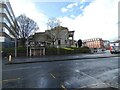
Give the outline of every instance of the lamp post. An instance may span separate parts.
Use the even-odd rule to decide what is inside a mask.
[[[59,55],[59,44],[57,47],[57,55]]]
[[[28,53],[28,49],[29,51],[28,46],[28,37],[27,39],[27,56],[29,56]]]
[[[15,57],[17,57],[17,38],[15,38]]]

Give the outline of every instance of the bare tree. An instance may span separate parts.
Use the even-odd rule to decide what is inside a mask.
[[[48,28],[52,29],[56,27],[61,26],[61,23],[59,19],[54,18],[50,18],[48,21],[47,26]]]
[[[26,39],[34,32],[38,29],[37,23],[28,17],[24,14],[23,14],[19,16],[18,16],[17,20],[20,27],[19,34],[19,35],[21,38],[22,44],[25,45]]]
[[[54,18],[50,18],[48,21],[47,26],[49,30],[48,29],[48,33],[52,41],[54,47],[55,40],[56,41],[58,38],[58,36],[60,32],[60,28],[63,27],[61,25],[61,21],[58,19]]]

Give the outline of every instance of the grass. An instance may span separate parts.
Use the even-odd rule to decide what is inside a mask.
[[[69,48],[64,48],[62,49],[69,50],[73,50],[75,49]]]

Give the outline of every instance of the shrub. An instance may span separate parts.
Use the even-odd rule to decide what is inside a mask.
[[[26,56],[26,53],[27,49],[28,48],[21,46],[17,48],[17,54],[18,58],[20,56]]]

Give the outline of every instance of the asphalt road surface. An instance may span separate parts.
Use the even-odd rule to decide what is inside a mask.
[[[2,82],[3,88],[61,88],[64,90],[69,90],[72,88],[102,88],[113,87],[118,88],[118,79],[119,75],[118,70],[119,69],[118,66],[119,61],[118,57],[111,57],[109,58],[103,58],[93,59],[89,59],[83,60],[85,59],[79,60],[64,61],[54,62],[45,62],[33,63],[21,64],[17,64],[3,65],[3,78]]]

